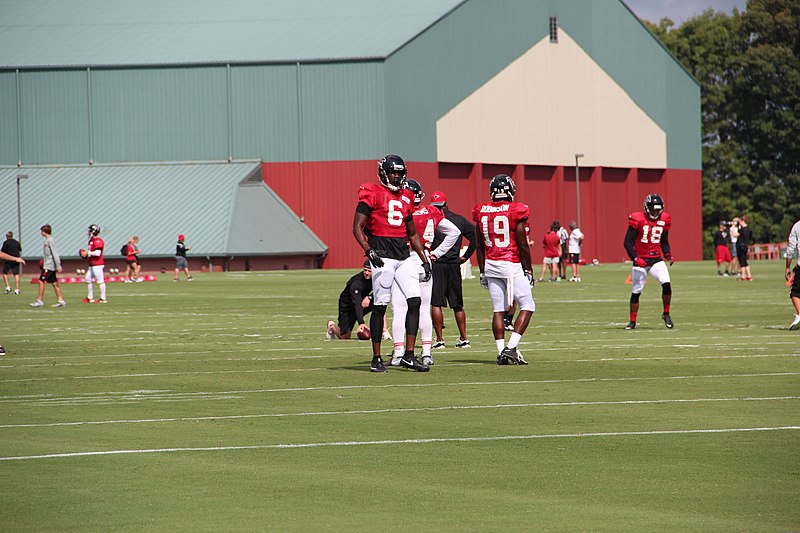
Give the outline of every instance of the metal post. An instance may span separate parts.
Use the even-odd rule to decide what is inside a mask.
[[[17,216],[18,228],[17,239],[20,244],[22,243],[21,218],[21,210],[20,181],[24,179],[28,179],[28,175],[16,175],[16,182],[17,204]],[[22,274],[22,265],[20,265],[20,274]]]
[[[579,159],[585,156],[584,154],[576,153],[575,156],[575,168],[576,188],[576,192],[577,224],[580,229],[581,226],[581,219],[580,196]]]

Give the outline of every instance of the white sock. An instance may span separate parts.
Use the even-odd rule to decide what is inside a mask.
[[[508,348],[516,348],[518,345],[521,339],[521,335],[520,334],[516,332],[512,332],[508,344]]]

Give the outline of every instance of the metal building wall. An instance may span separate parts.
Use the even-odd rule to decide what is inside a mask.
[[[17,91],[17,73],[13,71],[7,71],[5,72],[0,72],[0,162],[5,162],[8,164],[16,164],[19,159],[18,114],[18,109],[16,93]]]

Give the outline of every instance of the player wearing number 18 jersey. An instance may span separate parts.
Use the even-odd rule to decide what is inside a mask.
[[[649,272],[662,286],[663,319],[667,328],[673,328],[673,323],[670,316],[671,286],[669,271],[665,263],[665,259],[672,265],[674,261],[670,253],[669,232],[671,225],[671,216],[665,212],[663,199],[657,194],[649,194],[644,201],[644,211],[631,213],[628,218],[628,227],[624,241],[624,247],[633,263],[631,276],[632,290],[630,301],[630,321],[625,329],[635,329],[639,305],[639,299]]]
[[[396,155],[386,155],[378,163],[378,176],[381,184],[367,183],[360,186],[353,224],[353,235],[372,265],[373,291],[373,307],[369,330],[376,332],[382,331],[383,321],[393,285],[397,284],[407,302],[408,310],[406,321],[406,350],[400,365],[420,372],[429,370],[413,354],[419,322],[419,311],[421,303],[420,280],[417,270],[417,265],[409,260],[408,242],[421,261],[425,282],[431,278],[431,265],[425,254],[412,217],[414,196],[412,192],[404,188],[407,172],[404,160]],[[372,338],[373,357],[371,367],[372,372],[386,372],[380,353],[381,336],[376,334]]]
[[[530,211],[526,204],[513,201],[516,188],[513,179],[504,173],[493,177],[489,186],[491,202],[477,205],[472,209],[472,217],[476,225],[477,243],[477,255],[480,272],[481,285],[489,290],[493,308],[492,328],[498,351],[497,364],[528,364],[517,351],[517,347],[535,309],[531,288],[533,281],[531,270],[530,251],[525,230]],[[510,311],[515,301],[519,305],[520,312],[514,324],[514,328],[507,346],[504,340],[505,329],[503,318],[506,311]]]

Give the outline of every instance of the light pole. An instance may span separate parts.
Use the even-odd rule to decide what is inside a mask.
[[[580,229],[581,226],[581,219],[580,196],[579,159],[585,156],[583,155],[585,154],[577,153],[575,155],[575,168],[576,192],[577,224]]]

